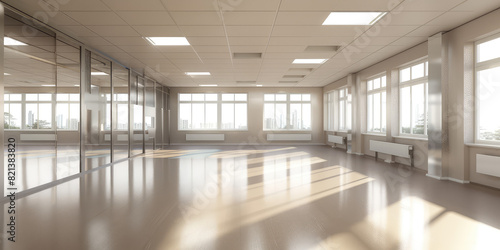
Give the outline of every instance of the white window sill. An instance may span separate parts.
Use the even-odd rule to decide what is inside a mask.
[[[178,130],[178,132],[194,132],[213,133],[230,132],[248,132],[248,130]]]
[[[375,136],[384,137],[388,136],[386,134],[378,133],[361,133],[362,135]]]
[[[480,148],[487,148],[496,149],[500,149],[500,145],[487,144],[473,143],[466,143],[465,145],[469,147]]]
[[[424,141],[428,141],[428,138],[424,137],[419,137],[403,136],[393,136],[393,138],[405,139],[412,140]]]
[[[265,132],[285,132],[283,133],[290,132],[297,132],[310,133],[313,131],[311,130],[262,130]]]

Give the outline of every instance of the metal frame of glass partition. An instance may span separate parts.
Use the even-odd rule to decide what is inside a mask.
[[[50,31],[46,39],[53,41],[55,49],[58,45],[73,46],[72,57],[79,62],[73,63],[63,56],[59,56],[57,51],[43,51],[50,59],[54,57],[55,78],[49,78],[51,100],[45,102],[51,103],[51,127],[42,131],[12,130],[1,127],[0,140],[3,141],[0,152],[1,161],[0,182],[2,189],[2,200],[5,201],[6,187],[5,174],[6,170],[5,159],[6,141],[15,131],[17,139],[22,134],[54,134],[52,141],[54,147],[45,154],[27,150],[16,156],[16,161],[25,161],[25,155],[30,155],[40,163],[52,165],[48,174],[50,178],[43,181],[33,181],[30,171],[25,171],[26,178],[18,181],[33,184],[25,185],[18,197],[29,194],[77,177],[89,171],[142,154],[147,150],[145,137],[146,113],[151,114],[152,120],[148,123],[155,131],[147,131],[152,133],[152,149],[160,149],[169,144],[168,107],[168,88],[160,85],[155,81],[124,66],[118,62],[86,46],[80,42],[40,22],[9,6],[4,5],[8,15],[16,16],[23,25],[33,22],[29,27],[35,31],[41,29]],[[5,80],[3,75],[5,67],[11,67],[5,56],[4,43],[0,49],[0,95],[5,96]],[[66,159],[70,159],[72,166],[76,163],[76,170],[58,174],[68,163]],[[0,36],[4,34],[6,12],[0,14]],[[154,97],[154,106],[144,102],[146,93]],[[59,142],[67,139],[72,138],[70,154],[66,149],[69,145],[63,145]],[[69,109],[79,106],[79,115],[72,114]],[[36,148],[47,142],[29,141]],[[163,95],[162,104],[156,102],[157,94]],[[46,63],[52,63],[48,60],[39,60],[42,67]],[[4,98],[0,102],[0,111],[4,110]],[[19,145],[22,149],[26,143],[20,139]],[[161,130],[161,138],[156,141],[158,137],[156,132]],[[22,55],[30,56],[28,52],[20,51]],[[37,90],[33,87],[31,95],[35,95]],[[21,94],[25,97],[21,103],[25,105],[26,94]],[[73,70],[69,78],[67,70]],[[66,111],[69,115],[74,117],[63,116]],[[71,125],[77,129],[66,129]],[[96,65],[100,59],[103,65]],[[121,113],[122,120],[117,121]],[[89,165],[89,161],[98,162]],[[21,33],[18,40],[23,40]],[[0,119],[5,122],[5,116]],[[156,115],[161,113],[163,117]],[[100,161],[95,159],[106,159]]]

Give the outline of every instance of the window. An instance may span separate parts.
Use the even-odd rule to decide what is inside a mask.
[[[347,131],[351,129],[352,117],[352,96],[348,87],[347,87],[330,92],[326,93],[324,96],[325,100],[324,105],[325,103],[324,112],[325,122],[324,126],[327,131]]]
[[[4,116],[5,120],[4,125],[4,129],[53,129],[52,113],[53,101],[53,95],[43,93],[39,94],[33,93],[35,94],[4,94],[5,101],[4,104]]]
[[[476,142],[487,143],[500,144],[500,117],[498,114],[498,107],[500,107],[500,53],[499,49],[500,43],[500,35],[493,37],[487,38],[476,43],[476,59],[475,63],[476,83]]]
[[[427,120],[428,76],[428,63],[425,61],[421,61],[407,67],[400,69],[400,134],[404,135],[417,136],[423,137],[427,135]]]
[[[80,94],[69,94],[65,93],[63,94],[57,94],[56,97],[57,102],[56,105],[56,119],[57,129],[64,130],[79,130],[80,108]]]
[[[367,82],[367,132],[378,133],[382,133],[386,132],[386,75],[369,79]]]
[[[349,92],[349,88],[344,88],[339,90],[338,91],[338,123],[338,127],[339,131],[346,131],[351,129],[352,117],[352,96]]]
[[[311,130],[311,94],[265,94],[264,97],[264,125],[263,123],[264,130]]]
[[[222,94],[222,98],[221,123],[221,129],[226,130],[247,130],[247,94]]]
[[[215,93],[194,93],[190,94],[182,93],[179,96],[179,122],[178,126],[179,130],[247,130],[247,94],[233,93],[225,93],[221,94]]]

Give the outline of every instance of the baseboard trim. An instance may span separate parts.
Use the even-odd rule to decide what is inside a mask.
[[[174,146],[324,146],[327,144],[321,143],[172,143],[169,145]]]
[[[428,174],[426,174],[426,176],[431,178],[443,181],[450,181],[461,184],[470,184],[470,181],[460,180],[455,178],[449,177],[441,177]]]

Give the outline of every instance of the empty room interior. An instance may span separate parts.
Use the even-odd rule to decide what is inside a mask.
[[[0,111],[4,112],[0,153],[1,227],[0,250],[124,250],[183,249],[398,250],[500,250],[500,2],[496,0],[51,0],[0,0],[0,35],[5,38],[0,48]]]

